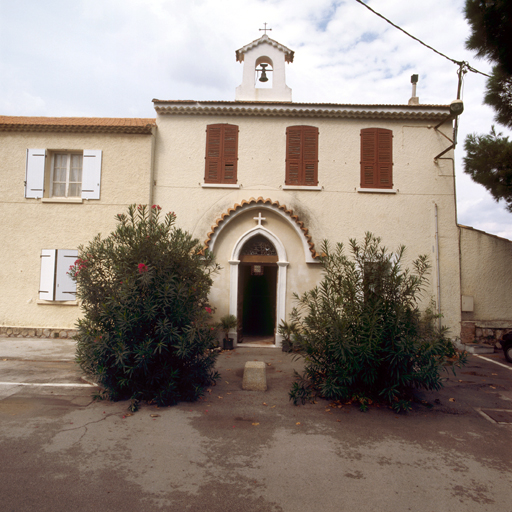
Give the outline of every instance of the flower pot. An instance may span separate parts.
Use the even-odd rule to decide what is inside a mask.
[[[233,348],[233,338],[229,338],[229,339],[224,338],[223,341],[223,350],[232,350]]]
[[[292,346],[290,342],[291,341],[283,340],[282,343],[282,351],[285,352],[291,352],[292,350]]]

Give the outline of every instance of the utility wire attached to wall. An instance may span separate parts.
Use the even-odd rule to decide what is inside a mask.
[[[473,67],[466,61],[458,61],[451,58],[422,41],[388,19],[384,16],[373,9],[362,0],[355,0],[359,3],[394,27],[402,32],[422,45],[455,64],[459,67],[457,71],[458,78],[457,95],[457,99],[460,100],[462,90],[464,75],[469,71],[489,77],[489,75],[480,71]],[[455,119],[452,148],[453,146],[454,149],[457,143],[458,121],[458,115]],[[436,159],[446,152],[447,150],[436,157]]]
[[[458,65],[460,70],[465,69],[464,73],[470,71],[484,76],[489,77],[489,75],[478,70],[469,65],[469,63],[465,61],[458,61],[449,57],[441,52],[430,46],[421,40],[406,31],[388,19],[384,16],[373,9],[362,0],[355,0],[359,3],[381,18],[394,27],[421,44],[439,55],[445,58]],[[461,70],[457,73],[461,74]],[[460,85],[459,87],[459,93],[460,91]]]

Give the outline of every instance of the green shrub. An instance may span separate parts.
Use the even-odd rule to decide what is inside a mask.
[[[127,399],[152,401],[160,405],[171,405],[181,401],[193,401],[202,395],[203,388],[213,383],[217,376],[214,370],[216,356],[217,330],[209,324],[211,313],[207,298],[212,282],[211,275],[217,268],[210,253],[202,254],[200,244],[187,233],[175,227],[175,214],[170,212],[160,221],[160,206],[131,205],[127,214],[117,214],[118,224],[114,232],[103,240],[99,235],[85,247],[79,247],[79,258],[68,272],[77,283],[77,292],[84,314],[78,325],[76,360],[84,372],[95,379],[104,389],[103,395],[112,400]]]
[[[292,321],[298,323],[299,331],[294,337],[305,362],[305,371],[293,385],[290,396],[294,403],[305,402],[316,395],[332,400],[354,400],[359,402],[363,410],[374,401],[388,403],[398,410],[409,410],[414,388],[437,390],[442,387],[441,371],[447,357],[455,354],[453,344],[445,337],[446,329],[437,329],[434,324],[435,315],[421,316],[417,301],[425,287],[430,267],[426,256],[421,256],[413,262],[413,270],[403,269],[402,264],[405,249],[402,245],[395,254],[389,254],[380,244],[380,239],[368,232],[362,245],[350,240],[351,260],[345,255],[343,245],[338,243],[332,252],[328,242],[324,242],[322,249],[323,280],[317,287],[296,298],[298,305],[292,312]],[[457,364],[464,361],[457,359]]]

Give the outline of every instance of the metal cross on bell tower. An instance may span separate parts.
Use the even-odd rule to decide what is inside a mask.
[[[272,31],[272,29],[271,28],[267,28],[267,24],[265,21],[264,26],[265,26],[262,30],[260,27],[259,31],[264,31],[265,36],[267,31]]]

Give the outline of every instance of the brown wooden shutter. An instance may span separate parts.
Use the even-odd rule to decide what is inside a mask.
[[[221,175],[220,167],[221,163],[221,129],[220,125],[209,125],[207,128],[206,152],[205,161],[206,161],[205,168],[205,183],[220,183]]]
[[[205,164],[205,183],[216,183],[237,184],[238,139],[238,126],[225,124],[207,125],[207,134]]]
[[[316,186],[318,183],[317,173],[318,167],[318,128],[307,126],[295,126],[287,128],[286,165],[285,185],[305,185]]]
[[[361,134],[361,188],[374,188],[374,182],[376,163],[376,135],[374,129],[362,129]]]
[[[378,163],[378,182],[377,184],[378,188],[393,188],[392,173],[392,168],[393,164],[392,159],[392,130],[378,129],[377,135],[378,137],[378,153],[377,157]]]
[[[233,184],[237,184],[237,168],[238,136],[238,126],[232,125],[223,125],[224,132],[223,143],[223,161],[222,165],[223,167],[222,171],[223,171],[222,183]]]
[[[303,129],[303,175],[302,183],[301,184],[309,186],[316,186],[318,183],[317,175],[318,161],[318,128],[314,127],[305,127]]]
[[[288,127],[287,130],[286,163],[286,170],[285,185],[298,185],[299,181],[301,160],[301,132],[300,127]]]
[[[387,129],[369,128],[361,130],[361,188],[393,188],[392,175],[392,131]]]

